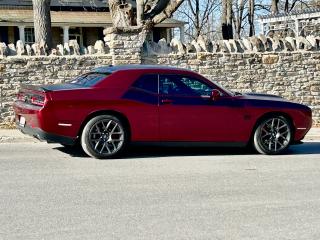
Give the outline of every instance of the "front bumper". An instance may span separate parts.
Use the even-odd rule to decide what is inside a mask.
[[[39,128],[33,128],[27,125],[23,127],[24,126],[19,125],[19,123],[16,123],[16,127],[23,133],[34,137],[42,141],[46,141],[49,143],[59,143],[65,145],[73,145],[76,143],[76,139],[71,138],[69,137],[48,133],[44,131]]]

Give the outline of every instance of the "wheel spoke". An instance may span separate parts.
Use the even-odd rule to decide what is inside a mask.
[[[97,149],[97,148],[99,144],[101,139],[99,139],[96,144],[94,148]]]
[[[96,130],[97,128],[97,133],[100,134],[101,134],[101,132],[97,124],[95,126]]]
[[[105,129],[107,131],[110,126],[112,122],[112,120],[109,120]]]
[[[265,135],[261,137],[264,137],[270,135],[270,133],[264,128],[260,129],[265,133]]]
[[[118,126],[117,122],[111,131],[110,134],[114,134],[114,132],[117,126]]]
[[[284,136],[284,135],[289,133],[289,132],[288,128],[285,132],[279,134],[282,136]]]
[[[104,142],[100,151],[100,155],[102,153],[104,148],[105,148],[106,143]]]
[[[270,139],[269,141],[269,147],[268,145],[270,152],[271,150],[271,145],[272,143]]]
[[[281,146],[283,148],[286,146],[284,145],[280,142],[278,142]]]
[[[111,140],[111,143],[113,147],[113,148],[115,151],[116,147],[113,140],[112,142]]]
[[[112,152],[110,150],[107,143],[105,143],[105,146],[109,154],[110,153]]]
[[[283,128],[288,126],[285,124],[282,125],[282,126],[277,129],[279,130]]]
[[[104,121],[101,121],[101,122],[103,129],[104,131],[105,129]]]

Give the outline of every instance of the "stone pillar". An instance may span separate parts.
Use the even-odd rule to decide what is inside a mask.
[[[25,42],[25,26],[18,26],[19,30],[19,40],[21,40],[24,44]]]
[[[112,56],[112,65],[129,64],[142,64],[142,59],[141,57],[142,53],[142,49],[146,36],[146,32],[140,27],[131,27],[127,29],[123,29],[112,27],[104,30],[105,37],[104,40],[110,49],[110,53]]]
[[[63,29],[63,43],[68,43],[69,41],[69,26],[64,26]]]
[[[172,29],[168,28],[166,30],[166,38],[168,45],[171,41],[171,30]]]
[[[179,27],[180,31],[180,41],[183,43],[185,39],[183,38],[185,38],[184,35],[184,29],[185,31],[184,26],[181,26]]]

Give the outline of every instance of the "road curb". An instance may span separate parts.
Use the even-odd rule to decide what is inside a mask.
[[[25,142],[37,142],[37,139],[34,138],[30,136],[24,134],[19,131],[20,130],[14,129],[0,129],[0,144],[3,143]],[[319,140],[320,142],[320,128],[312,128],[308,133],[306,136],[304,140],[307,141],[314,141]]]

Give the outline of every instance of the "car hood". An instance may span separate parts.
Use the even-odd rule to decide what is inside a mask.
[[[277,109],[282,108],[291,108],[302,109],[307,111],[311,111],[311,109],[307,106],[306,105],[294,102],[291,101],[276,95],[269,94],[251,93],[246,93],[238,97],[239,101],[244,101],[246,105],[257,107],[264,107]]]
[[[289,101],[285,99],[280,96],[275,95],[271,94],[257,93],[245,93],[241,96],[246,99],[258,100],[275,101],[287,102]]]

